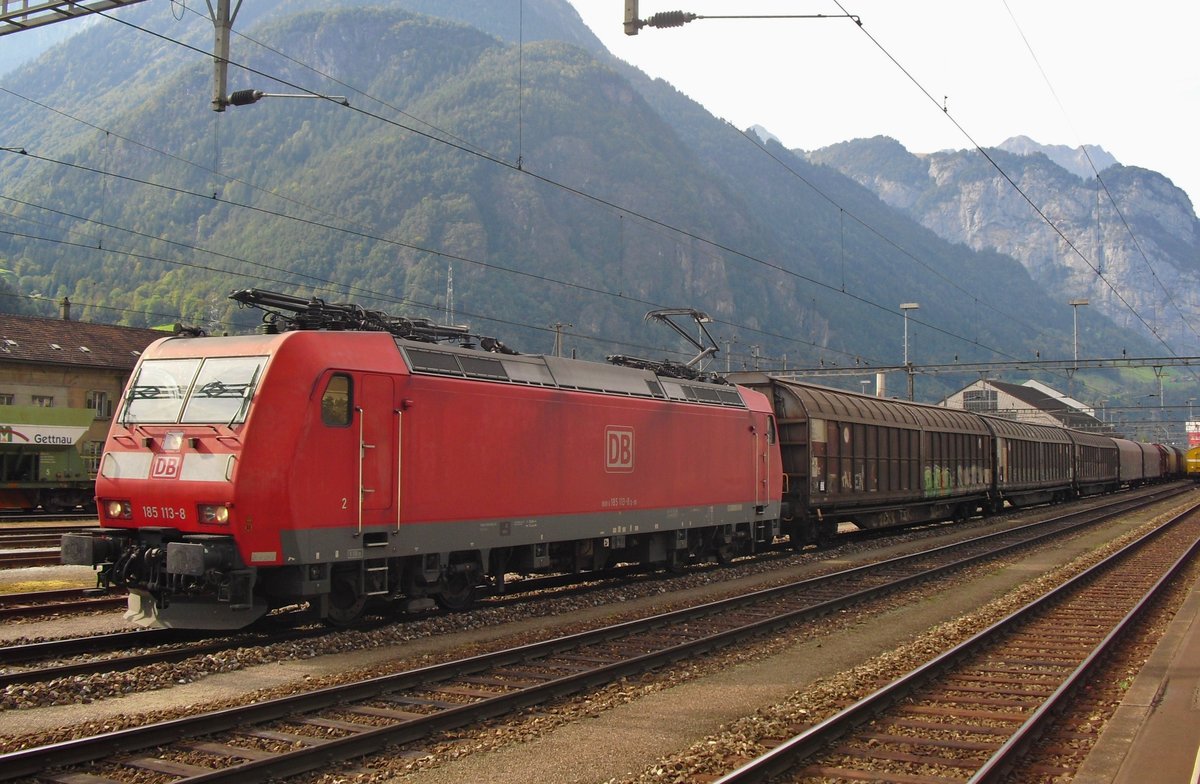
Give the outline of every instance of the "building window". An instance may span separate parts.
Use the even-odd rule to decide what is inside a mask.
[[[5,405],[9,406],[14,405],[14,395],[9,393],[0,393],[0,405]]]
[[[95,478],[98,474],[104,443],[103,441],[87,441],[82,444],[81,454],[84,464],[91,478]]]
[[[86,407],[94,409],[96,418],[110,418],[112,415],[112,402],[107,391],[88,391],[86,397]]]
[[[32,405],[40,407],[53,407],[54,400],[53,396],[39,395],[32,395]]]
[[[981,390],[966,390],[963,394],[963,406],[965,410],[976,412],[996,412],[998,409],[998,394],[996,390],[992,389],[983,389]]]

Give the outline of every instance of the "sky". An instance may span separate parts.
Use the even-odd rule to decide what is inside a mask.
[[[699,19],[672,29],[643,28],[635,37],[623,33],[624,0],[570,0],[586,23],[614,55],[667,82],[738,128],[762,125],[788,147],[812,150],[842,141],[886,134],[914,153],[993,146],[1021,134],[1042,144],[1099,145],[1123,164],[1158,171],[1188,193],[1194,207],[1200,199],[1200,70],[1195,39],[1200,26],[1200,3],[1158,0],[1134,3],[1111,0],[908,0],[696,0],[639,0],[639,18],[677,9],[703,16],[826,14],[822,19]],[[857,15],[861,26],[833,15]]]

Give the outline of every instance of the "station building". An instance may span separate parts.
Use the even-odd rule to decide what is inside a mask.
[[[0,314],[0,445],[23,443],[63,444],[66,438],[77,444],[90,474],[95,476],[114,408],[141,352],[152,342],[171,333],[160,330],[71,321],[69,300],[63,299],[60,319]]]

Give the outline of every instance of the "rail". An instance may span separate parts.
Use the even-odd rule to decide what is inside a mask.
[[[1057,532],[1062,534],[1120,513],[1110,510],[1105,513],[1078,513],[914,555],[891,559],[871,569],[857,568],[644,619],[448,663],[263,702],[11,753],[0,756],[0,779],[6,780],[65,765],[78,765],[102,759],[134,768],[152,769],[184,782],[264,781],[327,766],[331,760],[351,758],[559,698],[729,646],[753,636],[760,636],[1031,544]],[[167,772],[158,757],[138,756],[139,750],[175,743],[191,758],[201,752],[207,764],[171,763],[175,772]],[[243,745],[246,738],[288,739],[302,747],[279,755]],[[313,736],[312,726],[336,729],[342,737]],[[204,742],[190,740],[235,731],[238,735]]]

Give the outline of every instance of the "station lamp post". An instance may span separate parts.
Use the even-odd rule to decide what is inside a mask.
[[[1073,308],[1074,339],[1073,343],[1074,347],[1074,361],[1077,369],[1078,357],[1078,307],[1089,305],[1089,300],[1085,298],[1070,300],[1068,304]]]

